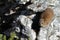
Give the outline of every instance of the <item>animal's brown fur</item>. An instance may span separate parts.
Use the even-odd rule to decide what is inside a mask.
[[[52,9],[51,8],[47,8],[41,15],[40,17],[41,17],[39,22],[41,26],[46,27],[51,21],[54,15],[54,13]]]

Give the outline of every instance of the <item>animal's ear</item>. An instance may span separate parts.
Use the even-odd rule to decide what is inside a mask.
[[[52,9],[50,8],[48,8],[41,14],[40,19],[40,23],[42,27],[44,27],[48,26],[51,22],[54,16],[54,13]],[[42,19],[44,20],[41,20]],[[43,23],[43,24],[42,25],[42,23]]]

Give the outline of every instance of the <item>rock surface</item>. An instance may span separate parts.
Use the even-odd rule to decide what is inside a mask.
[[[16,32],[17,35],[16,35],[16,39],[17,37],[20,37],[20,40],[60,40],[60,5],[59,4],[60,4],[60,0],[16,0],[17,4],[20,4],[18,6],[20,6],[20,8],[17,9],[16,11],[13,11],[14,8],[16,8],[15,4],[16,5],[16,3],[14,3],[14,4],[12,3],[14,6],[10,5],[11,6],[11,8],[9,6],[7,6],[7,4],[6,4],[6,8],[3,7],[0,7],[1,10],[5,10],[6,9],[8,11],[9,10],[12,9],[12,11],[9,12],[11,15],[8,15],[6,16],[6,15],[2,15],[2,16],[4,16],[5,18],[3,19],[3,23],[0,24],[1,27],[5,27],[3,25],[1,26],[1,24],[4,24],[6,26],[6,25],[8,26],[7,24],[9,23],[12,23],[9,25],[11,27],[10,25],[12,24],[13,27],[11,29],[8,27],[10,30],[3,32],[6,34],[7,33],[8,37],[10,33],[10,30]],[[41,26],[41,27],[39,25],[37,25],[37,23],[36,24],[37,26],[36,27],[34,26],[35,29],[38,29],[39,28],[39,32],[38,32],[38,35],[36,31],[38,31],[38,30],[35,30],[32,28],[32,25],[34,20],[33,19],[36,18],[36,15],[42,12],[44,12],[44,10],[46,10],[47,8],[51,8],[53,10],[54,13],[54,19],[51,21],[51,23],[48,25],[48,27],[47,26],[46,27]],[[28,5],[26,5],[26,2],[27,4],[30,2],[32,3]],[[1,11],[0,12],[4,14],[7,13],[4,11],[4,12],[1,12]],[[12,14],[12,18],[10,18]],[[48,18],[50,18],[50,17],[46,18],[48,20]],[[13,22],[10,22],[10,21],[13,21]],[[53,15],[51,14],[50,16]],[[3,9],[1,9],[1,8],[3,8]],[[10,9],[8,9],[9,7]],[[32,13],[31,11],[33,11]],[[14,20],[12,20],[13,18]],[[37,20],[37,19],[34,19]],[[20,9],[22,9],[20,10]],[[29,10],[31,10],[29,11]],[[11,20],[9,21],[9,20]],[[5,24],[5,23],[7,23]],[[27,3],[28,2],[28,3]],[[26,6],[25,5],[26,5]],[[7,9],[6,8],[7,8]],[[49,12],[50,13],[50,12]],[[16,14],[17,13],[17,14]],[[45,13],[44,13],[45,14]],[[14,14],[14,15],[13,14]],[[16,15],[15,14],[16,14]],[[0,15],[1,16],[1,15]],[[14,16],[15,15],[15,16]],[[49,15],[48,16],[49,16]],[[16,17],[16,18],[15,17]],[[15,18],[15,19],[14,18]],[[6,22],[5,21],[6,21]],[[37,22],[37,21],[36,21]],[[39,26],[39,27],[38,26]],[[40,28],[39,27],[40,27]]]

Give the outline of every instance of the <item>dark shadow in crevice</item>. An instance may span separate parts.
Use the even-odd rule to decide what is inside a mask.
[[[33,20],[32,29],[36,32],[36,36],[38,36],[40,30],[40,26],[41,27],[39,23],[40,17],[43,12],[37,12],[36,15]],[[35,39],[37,40],[37,38]]]

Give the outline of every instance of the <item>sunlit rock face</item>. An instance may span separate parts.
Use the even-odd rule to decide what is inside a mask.
[[[40,0],[31,0],[31,3],[34,3],[26,7],[29,9],[31,9],[36,12],[40,12],[45,10],[48,6],[48,4],[47,0],[42,0],[44,1]],[[33,5],[34,5],[34,6],[33,7]]]
[[[59,0],[31,0],[31,3],[34,3],[26,7],[29,9],[31,9],[36,12],[45,10],[47,7],[52,7],[53,8],[59,5],[60,1],[59,3]],[[33,7],[33,5],[34,5],[34,6]],[[38,7],[38,5],[39,5],[39,6]]]
[[[59,36],[60,36],[60,26],[59,25],[60,25],[60,21],[59,20],[60,20],[60,6],[59,3],[60,1],[59,0],[45,0],[45,3],[48,3],[46,4],[46,7],[45,4],[44,5],[42,4],[43,6],[41,7],[41,3],[44,3],[44,2],[43,2],[44,0],[38,1],[38,0],[32,0],[31,2],[34,3],[30,5],[27,7],[28,9],[32,9],[33,11],[38,12],[38,11],[42,11],[45,10],[47,7],[48,6],[53,9],[53,11],[55,16],[54,16],[54,20],[50,23],[49,27],[44,28],[42,27],[40,28],[40,31],[38,37],[37,37],[38,40],[59,40]],[[39,7],[36,6],[39,5]],[[38,2],[41,2],[41,3]],[[39,9],[39,8],[41,8]],[[34,6],[33,6],[34,5]],[[45,7],[44,6],[45,6]],[[43,7],[43,8],[42,7]],[[44,8],[45,8],[45,9]],[[41,9],[41,10],[40,9]],[[59,35],[59,36],[58,36]]]
[[[20,4],[25,4],[31,0],[15,0]]]
[[[60,21],[59,20],[60,20],[60,6],[59,3],[60,1],[59,0],[56,0],[56,1],[55,0],[51,1],[51,3],[48,4],[53,5],[53,6],[50,7],[53,8],[54,13],[55,17],[54,20],[51,22],[51,24],[49,25],[49,27],[44,28],[42,27],[40,28],[41,31],[39,32],[39,34],[37,38],[38,38],[38,40],[60,40],[60,26],[59,26],[60,25]],[[58,37],[59,34],[59,37]],[[45,35],[43,36],[43,35]],[[49,2],[49,1],[48,1]],[[53,2],[54,1],[54,2]]]
[[[54,12],[56,16],[60,16],[60,5],[59,5],[55,7],[54,8]]]
[[[53,17],[55,18],[51,21],[51,23],[48,25],[48,27],[46,26],[46,27],[41,27],[38,36],[36,37],[36,34],[35,31],[33,31],[33,29],[31,29],[31,25],[32,25],[33,21],[26,16],[22,15],[20,17],[22,17],[19,19],[21,22],[25,26],[24,29],[26,29],[27,32],[25,33],[25,30],[22,31],[24,34],[28,35],[30,37],[30,40],[35,40],[35,38],[37,38],[37,40],[60,40],[60,5],[59,4],[60,2],[59,0],[31,0],[31,2],[32,4],[28,5],[27,8],[33,10],[34,12],[40,12],[46,10],[49,7],[49,8],[52,8],[53,11],[54,12],[54,16]],[[26,22],[29,24],[26,26]],[[24,38],[21,38],[21,40],[24,40]],[[27,21],[25,19],[27,19]],[[33,35],[32,37],[31,35]],[[51,13],[49,12],[49,13]],[[32,33],[30,34],[30,33]],[[23,2],[23,1],[22,1]],[[48,19],[47,19],[48,20]],[[28,22],[27,21],[28,21]],[[30,25],[30,26],[29,25]],[[27,30],[28,30],[28,31]],[[32,38],[32,39],[31,39]]]
[[[33,18],[35,15],[36,14],[32,15],[28,17],[29,16],[20,15],[17,19],[17,21],[22,22],[20,23],[24,26],[22,30],[22,34],[25,34],[21,36],[24,36],[25,35],[29,37],[28,39],[33,40],[35,40],[36,36],[36,34],[34,30],[30,28],[32,27],[31,26],[33,22],[31,19],[30,20],[31,16]],[[21,40],[24,40],[26,38],[21,37]],[[30,17],[30,18],[29,18],[29,17]]]
[[[59,24],[60,26],[59,18],[60,17],[54,19],[54,20],[49,27],[43,28],[41,26],[41,31],[40,31],[38,36],[38,40],[60,40],[59,37],[60,39],[60,37],[57,36],[60,36],[60,28]],[[43,37],[43,35],[44,35],[44,36]]]
[[[33,11],[37,12],[41,11],[40,12],[45,10],[47,7],[47,3],[42,4],[40,3],[35,3],[37,4],[32,4],[27,7],[28,9],[32,9]],[[34,6],[33,7],[33,5],[34,5]]]
[[[14,18],[15,18],[15,20],[12,20],[13,22],[11,23],[13,27],[12,30],[11,29],[4,32],[4,33],[7,33],[7,36],[9,36],[10,33],[10,31],[15,31],[17,33],[17,36],[19,36],[20,37],[20,40],[60,40],[60,5],[59,4],[60,4],[60,1],[59,0],[16,0],[16,1],[20,5],[20,4],[24,6],[21,6],[21,10],[18,9],[18,11],[17,12],[15,11],[16,12],[10,11],[10,14],[13,15],[14,13],[17,13],[18,16],[15,18],[15,15]],[[44,16],[48,22],[49,19],[51,22],[48,23],[51,23],[48,26],[46,26],[43,24],[43,25],[39,25],[39,21],[37,20],[38,19],[38,17],[41,17],[39,20],[41,20],[42,18],[41,16],[37,16],[37,19],[33,20],[34,18],[36,18],[35,16],[36,16],[37,14],[39,14],[39,13],[41,14],[44,13],[42,16]],[[32,25],[34,22],[36,20],[35,24],[37,24],[37,26],[35,26],[33,25],[35,29],[39,29],[38,35],[37,35],[36,30],[35,30],[32,28]],[[26,5],[27,2],[29,2],[29,1],[32,3],[30,5]],[[45,11],[47,8],[51,8],[52,10],[49,9],[49,11],[46,11],[46,12]],[[3,25],[5,23],[5,21],[3,21]],[[51,18],[53,18],[53,20],[50,20]],[[43,22],[43,23],[47,23],[48,24],[47,22]],[[41,24],[42,24],[42,22],[43,20],[41,21]],[[49,17],[46,17],[46,15]],[[28,10],[30,9],[31,11]],[[26,5],[26,7],[24,7]],[[48,12],[47,14],[46,12]],[[53,13],[51,14],[51,12]],[[49,13],[49,15],[47,15]],[[13,19],[12,17],[11,19]],[[38,25],[40,26],[38,27]],[[10,17],[7,17],[10,18]],[[37,21],[38,21],[38,24]],[[41,13],[41,12],[43,12]],[[20,13],[18,14],[18,13]],[[6,25],[7,25],[8,23]],[[53,11],[53,12],[52,12]],[[44,12],[45,12],[45,13]],[[45,13],[46,13],[46,14]],[[53,15],[54,15],[54,16]],[[52,16],[53,16],[53,17]],[[0,25],[1,25],[1,24]],[[41,26],[41,27],[40,27]],[[37,30],[38,31],[38,30]],[[9,32],[8,32],[9,31]]]

